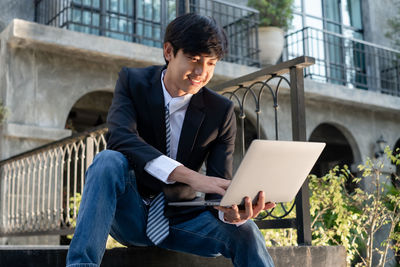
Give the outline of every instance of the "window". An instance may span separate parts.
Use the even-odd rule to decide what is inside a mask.
[[[73,0],[70,7],[68,29],[93,34],[102,35],[113,38],[122,40],[135,42],[151,46],[162,47],[163,34],[165,27],[175,16],[175,0],[169,0],[165,1],[159,0]]]
[[[228,55],[223,59],[227,61],[259,67],[257,33],[258,12],[253,9],[221,0],[103,0],[35,0],[35,21],[43,24],[91,34],[109,37],[156,47],[162,47],[164,34],[167,26],[176,16],[177,4],[181,12],[191,11],[199,14],[212,16],[227,32],[229,43]]]
[[[228,38],[228,53],[224,58],[225,61],[254,66],[259,66],[258,51],[258,45],[257,41],[258,37],[257,27],[258,15],[254,10],[247,7],[236,5],[230,2],[226,1],[196,0],[190,0],[189,2],[190,12],[213,17],[224,29]]]
[[[351,87],[366,88],[367,84],[366,73],[366,63],[365,61],[366,49],[361,42],[353,41],[353,39],[363,40],[362,12],[361,9],[361,0],[295,0],[294,5],[294,18],[287,38],[288,56],[305,54],[316,58],[316,64],[308,70],[308,75],[317,80],[333,83],[347,85]]]

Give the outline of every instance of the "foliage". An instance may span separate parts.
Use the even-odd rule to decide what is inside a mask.
[[[248,0],[248,6],[257,9],[260,13],[259,12],[260,20],[260,26],[273,26],[281,28],[287,30],[293,18],[293,0]]]
[[[340,169],[337,165],[323,177],[310,176],[309,184],[311,193],[310,204],[312,239],[312,245],[343,245],[347,251],[347,265],[364,266],[372,266],[372,257],[375,252],[379,259],[378,266],[383,266],[391,259],[388,255],[390,248],[397,253],[400,248],[400,190],[391,184],[391,180],[381,174],[384,167],[383,159],[375,160],[367,159],[366,163],[358,166],[361,176],[360,178],[354,177],[346,165]],[[264,235],[268,246],[296,245],[296,238],[295,231],[290,229],[276,229],[272,230],[263,230]],[[389,160],[394,164],[400,166],[400,149],[393,153],[388,147],[385,152]],[[380,246],[374,246],[375,235],[382,227],[386,228],[388,234]],[[355,182],[358,186],[351,194],[347,192],[345,184],[349,181]],[[398,176],[393,174],[394,178],[398,180]]]
[[[358,246],[356,233],[358,229],[353,229],[357,224],[360,218],[359,210],[353,208],[351,198],[347,193],[345,186],[348,171],[347,167],[341,170],[336,166],[324,176],[320,178],[311,175],[309,185],[312,193],[310,197],[310,212],[312,219],[311,227],[312,233],[313,245],[342,245],[347,249],[348,262],[355,258]]]
[[[348,263],[352,262],[358,266],[372,266],[372,259],[374,252],[378,255],[378,266],[384,266],[390,259],[387,252],[391,249],[397,252],[400,248],[400,233],[396,229],[400,222],[400,191],[391,184],[391,180],[382,174],[384,166],[383,159],[376,160],[368,159],[365,163],[357,167],[361,173],[361,178],[354,177],[346,166],[342,169],[336,167],[322,178],[311,177],[310,186],[312,193],[310,200],[311,208],[313,245],[344,245],[348,254]],[[376,233],[383,227],[387,229],[388,234],[380,246],[373,245]],[[386,148],[385,152],[388,158],[395,164],[400,165],[399,155]],[[358,186],[353,193],[349,194],[344,187],[347,180],[355,182]]]
[[[0,125],[2,124],[7,116],[8,113],[7,108],[4,107],[2,102],[0,98]]]
[[[266,242],[266,246],[270,247],[275,246],[297,246],[297,230],[292,228],[284,228],[282,229],[262,229],[260,230],[264,236]]]
[[[266,241],[267,246],[297,246],[297,231],[292,228],[287,228],[285,229],[261,229]],[[272,213],[274,216],[278,217],[282,216],[291,208],[295,201],[293,201],[289,203],[284,203],[285,211],[282,207],[281,204],[277,205],[274,209]],[[290,213],[285,216],[286,219],[295,218],[295,209],[293,208]],[[264,211],[259,217],[264,217]],[[269,220],[274,218],[268,217]]]
[[[81,201],[81,195],[80,193],[76,193],[73,197],[70,198],[69,203],[69,212],[70,218],[73,218],[70,221],[70,227],[75,228],[76,226],[76,215],[79,209]],[[72,239],[73,235],[72,233],[71,235],[67,235],[68,240],[69,239]],[[76,209],[74,208],[75,206],[76,208]]]
[[[396,7],[392,7],[397,9],[397,15],[387,20],[387,22],[389,30],[387,31],[386,32],[385,36],[390,39],[391,39],[396,49],[400,49],[400,3],[396,3]]]
[[[80,193],[76,193],[74,197],[71,197],[69,202],[70,214],[71,221],[71,225],[70,226],[74,228],[76,227],[76,216],[73,216],[77,214],[80,206],[81,200],[81,195]],[[109,235],[107,239],[106,245],[106,249],[110,249],[118,247],[125,247],[125,246],[121,244]],[[73,234],[67,236],[68,239],[72,239],[73,238]],[[77,207],[75,211],[74,210],[74,205]]]

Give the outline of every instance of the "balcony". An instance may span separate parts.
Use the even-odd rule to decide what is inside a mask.
[[[310,27],[306,27],[298,31],[291,33],[286,36],[286,45],[284,57],[285,60],[291,59],[301,55],[311,56],[315,58],[315,65],[305,70],[305,76],[317,81],[342,85],[352,88],[367,90],[400,97],[400,51],[395,50],[364,41],[346,37],[343,35],[323,30]]]
[[[219,0],[192,0],[188,1],[176,0],[168,0],[164,1],[158,0],[149,1],[139,0],[73,0],[69,1],[59,0],[36,0],[35,5],[35,21],[39,23],[52,26],[85,33],[108,37],[155,47],[162,47],[164,34],[167,24],[177,16],[175,15],[191,12],[211,16],[225,29],[229,40],[229,51],[224,60],[230,62],[251,66],[259,66],[258,51],[258,11],[242,6]]]

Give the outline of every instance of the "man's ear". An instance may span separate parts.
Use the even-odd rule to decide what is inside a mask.
[[[170,42],[165,42],[163,46],[163,51],[165,60],[169,62],[173,56],[173,48]]]

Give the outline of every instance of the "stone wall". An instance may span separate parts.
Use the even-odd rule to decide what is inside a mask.
[[[400,4],[400,0],[382,0],[378,1],[372,0],[367,0],[365,1],[361,1],[362,5],[363,17],[364,37],[366,41],[381,45],[388,47],[392,47],[392,42],[384,36],[388,30],[387,20],[393,17],[398,15]]]
[[[34,2],[36,1],[16,0],[0,0],[0,32],[10,23],[16,18],[25,20],[30,21],[34,21],[34,11],[35,13]]]
[[[0,35],[1,44],[0,69],[0,90],[3,103],[10,112],[2,128],[2,135],[0,139],[0,154],[3,159],[22,152],[70,135],[70,131],[65,129],[66,120],[70,110],[78,100],[89,93],[101,91],[113,92],[118,73],[122,66],[141,67],[154,64],[163,65],[162,50],[158,48],[75,32],[28,22],[20,20],[14,20]],[[252,72],[255,68],[225,62],[221,62],[216,71],[212,83],[216,83]]]
[[[143,248],[135,247],[133,248],[119,248],[106,251],[101,266],[104,267],[126,267],[135,266],[158,267],[174,266],[175,267],[185,267],[189,266],[196,267],[229,267],[233,266],[230,260],[222,257],[212,258],[205,258],[184,253],[180,253],[157,248]],[[344,248],[340,246],[334,247],[333,246],[321,247],[300,246],[298,247],[272,247],[268,249],[276,267],[346,267],[346,252]],[[10,247],[0,246],[0,261],[6,266],[23,267],[44,266],[61,267],[65,266],[65,259],[68,247]]]

